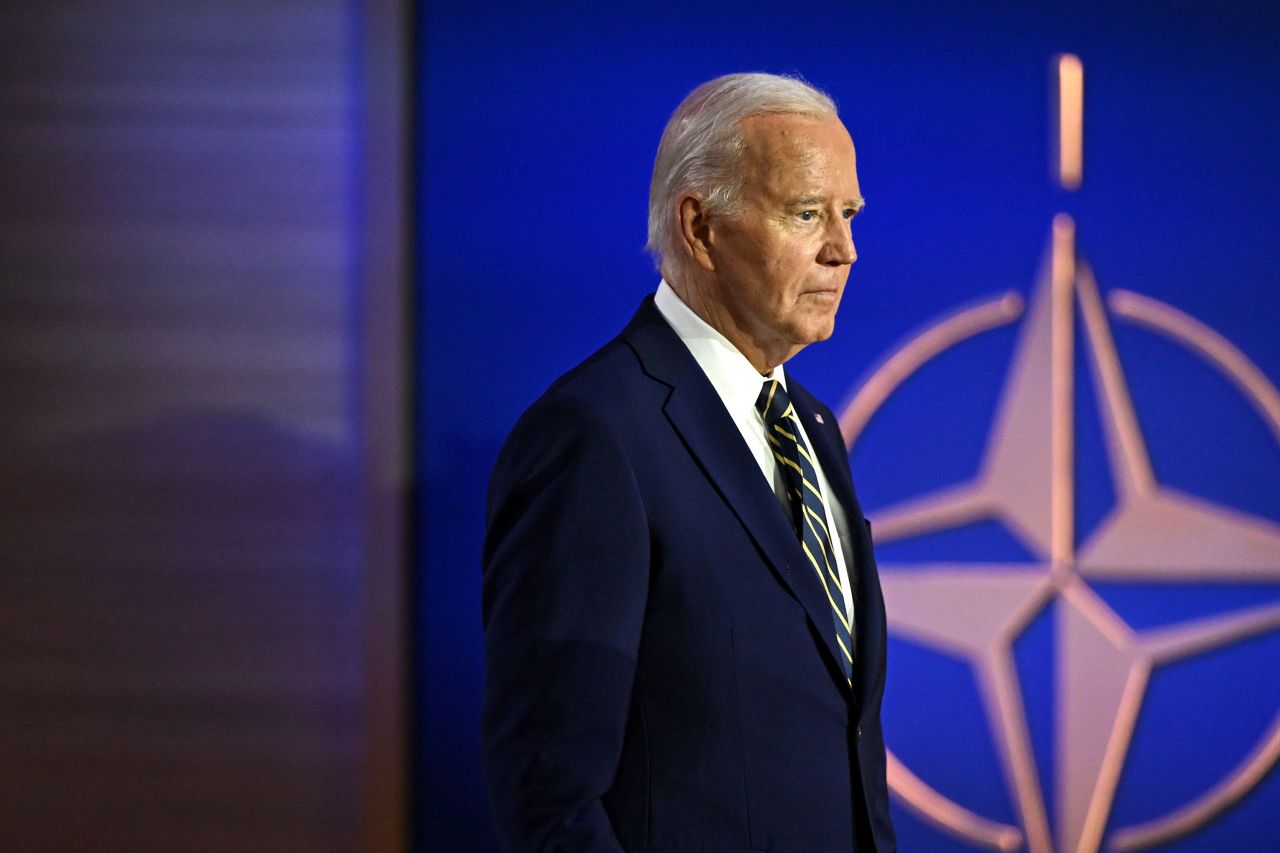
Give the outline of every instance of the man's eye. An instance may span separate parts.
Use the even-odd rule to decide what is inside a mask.
[[[815,211],[810,210],[800,211],[798,215],[801,220],[807,222],[812,221],[817,215]]]
[[[852,219],[856,212],[855,208],[845,208],[842,213],[844,219],[848,220]]]

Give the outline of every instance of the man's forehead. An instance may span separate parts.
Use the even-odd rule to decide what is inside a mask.
[[[767,184],[786,183],[807,178],[842,177],[853,183],[848,190],[856,192],[856,153],[848,132],[836,116],[812,116],[800,114],[764,114],[743,119],[742,132],[746,177]]]
[[[795,145],[818,136],[831,136],[851,140],[848,132],[837,115],[814,115],[799,113],[766,113],[749,116],[741,120],[740,126],[744,142],[750,144]]]

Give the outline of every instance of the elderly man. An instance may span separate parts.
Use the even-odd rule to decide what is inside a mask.
[[[488,670],[482,731],[492,805],[503,844],[512,850],[890,851],[896,848],[889,816],[880,710],[884,681],[885,623],[870,534],[856,498],[836,418],[781,368],[806,345],[829,338],[855,252],[849,223],[862,206],[852,142],[828,96],[793,78],[737,73],[702,84],[678,107],[662,135],[650,190],[649,241],[664,279],[620,335],[553,385],[521,418],[501,453],[491,483],[484,565],[484,618]]]

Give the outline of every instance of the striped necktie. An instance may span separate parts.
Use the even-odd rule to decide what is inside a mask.
[[[771,448],[784,474],[788,502],[792,515],[791,520],[804,551],[824,590],[831,609],[837,643],[842,652],[841,664],[847,681],[851,684],[854,649],[853,613],[846,616],[843,592],[831,537],[827,527],[827,515],[816,472],[816,462],[804,442],[797,417],[786,391],[778,380],[765,381],[755,406],[763,418]]]

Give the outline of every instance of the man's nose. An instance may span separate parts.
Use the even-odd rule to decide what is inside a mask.
[[[849,220],[837,219],[829,225],[823,249],[818,259],[820,263],[830,266],[850,265],[857,260],[856,249],[852,238]]]

